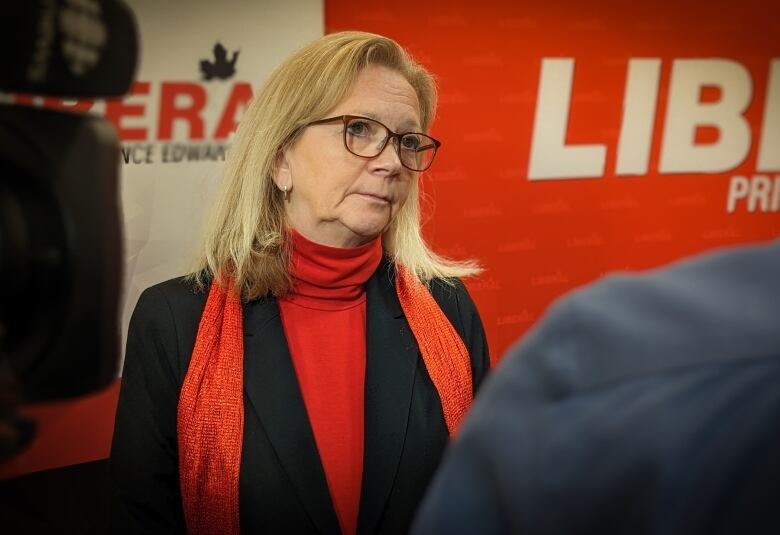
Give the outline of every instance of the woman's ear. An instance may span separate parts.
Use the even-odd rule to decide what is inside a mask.
[[[292,187],[292,176],[289,163],[286,152],[282,149],[277,151],[274,163],[273,181],[280,190],[285,191],[289,191]]]

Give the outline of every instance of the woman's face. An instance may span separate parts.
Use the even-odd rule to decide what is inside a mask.
[[[286,185],[290,191],[289,201],[285,202],[288,224],[312,241],[337,247],[353,247],[366,243],[380,234],[387,228],[407,198],[412,181],[417,180],[418,173],[401,166],[393,141],[389,141],[382,152],[371,160],[352,155],[344,146],[343,122],[307,126],[296,142],[279,157],[275,182],[282,190]],[[359,73],[351,90],[326,116],[354,115],[370,117],[379,121],[395,132],[421,131],[418,100],[415,91],[401,74],[385,67],[369,66]]]

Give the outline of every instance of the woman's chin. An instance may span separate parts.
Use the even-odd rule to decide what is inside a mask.
[[[364,243],[370,241],[380,235],[386,228],[388,224],[387,218],[382,221],[363,220],[359,222],[353,222],[349,221],[344,223],[345,227],[361,239]]]

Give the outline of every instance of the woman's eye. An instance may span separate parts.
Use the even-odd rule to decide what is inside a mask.
[[[403,149],[414,150],[418,148],[420,144],[420,139],[416,136],[412,135],[408,135],[401,138],[401,145]]]
[[[357,121],[349,123],[347,128],[349,133],[354,136],[365,136],[369,134],[369,128],[368,124],[364,122]]]

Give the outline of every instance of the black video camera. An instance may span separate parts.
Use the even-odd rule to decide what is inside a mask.
[[[122,242],[118,180],[120,149],[114,128],[101,117],[4,103],[0,108],[0,390],[0,424],[15,425],[23,422],[14,415],[18,404],[83,395],[107,386],[116,375],[120,340],[119,317]],[[133,80],[137,59],[137,28],[131,10],[119,0],[39,0],[4,4],[0,30],[0,52],[5,56],[0,74],[0,92],[76,98],[117,97],[127,92]],[[11,444],[0,435],[0,460],[11,455],[32,437],[23,431]]]

